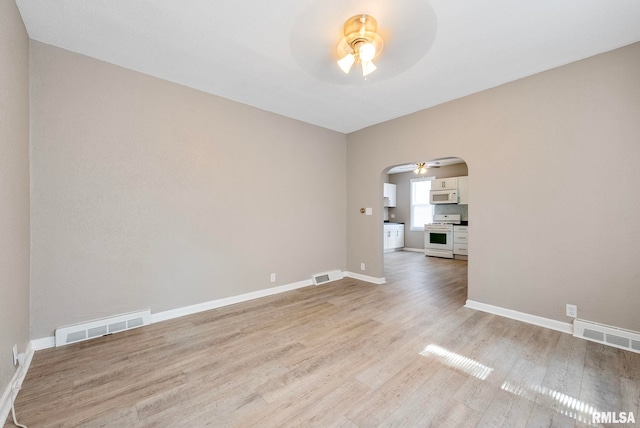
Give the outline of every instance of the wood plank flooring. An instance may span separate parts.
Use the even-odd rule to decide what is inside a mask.
[[[427,258],[419,253],[400,252],[385,254],[387,285],[374,285],[350,279],[255,300],[69,346],[37,352],[15,405],[19,421],[30,427],[193,427],[209,426],[264,427],[287,426],[348,427],[430,426],[441,427],[557,427],[590,426],[592,411],[631,412],[640,420],[640,355],[576,339],[568,335],[465,308],[467,274],[467,261]],[[4,427],[14,427],[9,418]]]

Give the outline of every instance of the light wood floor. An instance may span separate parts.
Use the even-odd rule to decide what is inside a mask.
[[[31,427],[96,427],[305,426],[338,427],[417,426],[451,427],[589,426],[592,410],[633,412],[640,420],[640,355],[576,339],[572,336],[464,308],[466,296],[467,262],[425,257],[418,253],[400,252],[385,255],[387,285],[374,285],[350,279],[315,287],[309,287],[56,349],[37,352],[15,405],[19,421]]]

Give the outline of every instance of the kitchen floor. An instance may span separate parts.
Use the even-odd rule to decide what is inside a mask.
[[[456,285],[455,289],[461,293],[456,302],[464,306],[467,296],[467,260],[450,259],[437,257],[426,257],[423,252],[396,251],[384,254],[384,268],[385,278],[388,283],[395,283],[402,280],[411,279],[419,281],[423,281],[423,285],[440,289],[439,284],[450,284],[451,281],[455,280]]]
[[[446,427],[590,426],[594,411],[633,411],[640,418],[640,355],[588,342],[554,331],[462,307],[467,295],[467,261],[428,258],[419,253],[399,252],[385,255],[387,284],[375,285],[349,278],[320,286],[313,286],[197,314],[73,345],[37,352],[15,405],[19,421],[31,427],[47,426],[93,427],[98,426],[157,427],[176,426],[315,426],[330,427],[423,426]]]

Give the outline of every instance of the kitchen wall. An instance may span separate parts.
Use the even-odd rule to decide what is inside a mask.
[[[640,42],[616,50],[567,65],[365,129],[348,135],[347,269],[357,272],[361,261],[366,263],[366,275],[383,278],[382,221],[381,208],[374,209],[372,217],[360,215],[359,207],[378,206],[381,177],[389,165],[403,164],[408,160],[456,156],[465,160],[469,169],[471,218],[468,298],[472,300],[564,322],[572,321],[565,314],[565,303],[577,304],[579,318],[638,331],[640,327],[637,304],[640,300],[637,246],[640,241],[640,191],[640,173],[636,165],[640,156],[640,80],[637,72],[640,68]],[[608,176],[601,175],[603,165],[607,166]]]
[[[444,204],[440,205],[434,205],[434,214],[438,215],[439,214],[459,214],[462,221],[468,221],[468,205],[448,204]]]
[[[29,97],[28,54],[29,42],[27,34],[14,1],[10,0],[0,0],[0,268],[0,396],[3,394],[15,372],[10,356],[13,345],[17,344],[20,353],[24,353],[29,339],[29,238]]]
[[[31,41],[32,186],[32,339],[51,336],[56,327],[145,308],[157,312],[305,280],[315,273],[346,267],[346,136],[53,47]],[[269,282],[271,272],[278,274],[276,283]]]
[[[419,177],[414,172],[405,172],[407,173],[391,174],[388,175],[388,182],[396,184],[397,198],[397,206],[394,208],[389,208],[389,221],[394,222],[405,223],[405,248],[418,249],[424,249],[424,231],[411,231],[409,226],[410,222],[410,180]],[[466,163],[460,163],[429,170],[426,176],[432,176],[436,178],[443,178],[463,176],[468,176],[468,169]],[[435,205],[435,212],[440,214],[455,213],[461,214],[463,219],[468,220],[468,212],[467,205],[459,205]],[[447,210],[451,212],[440,212]],[[391,218],[392,214],[396,218]]]

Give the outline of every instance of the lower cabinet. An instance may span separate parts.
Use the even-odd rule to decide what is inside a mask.
[[[454,225],[453,236],[453,253],[455,258],[467,259],[468,255],[468,226],[462,226]]]
[[[393,251],[404,247],[404,224],[384,224],[384,234],[383,236],[384,248],[385,251]]]

